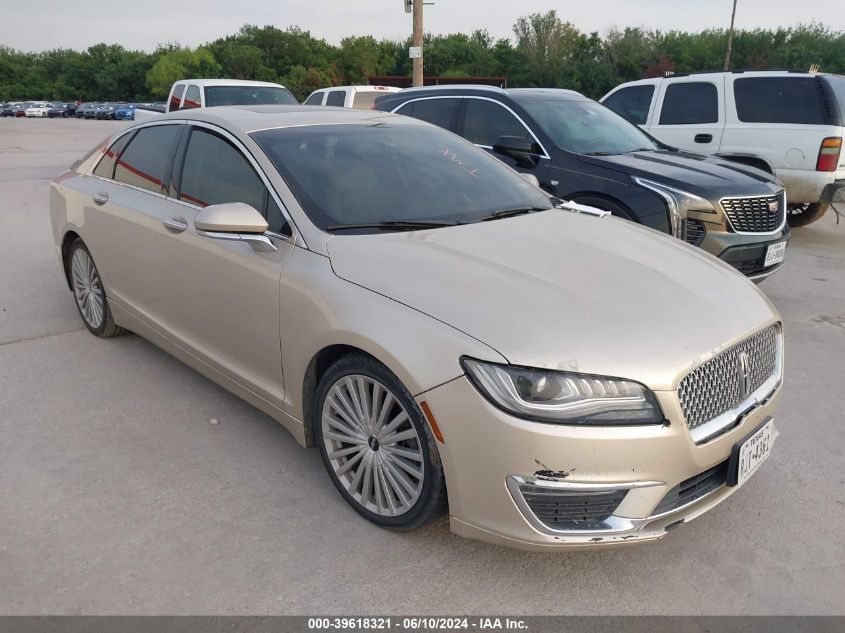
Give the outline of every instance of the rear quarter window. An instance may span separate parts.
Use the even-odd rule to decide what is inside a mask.
[[[825,124],[825,118],[820,96],[815,79],[808,77],[758,77],[754,78],[739,78],[734,80],[734,91],[737,116],[740,121],[758,123]]]

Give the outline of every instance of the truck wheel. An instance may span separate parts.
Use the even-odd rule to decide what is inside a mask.
[[[822,217],[829,208],[829,203],[806,203],[804,204],[792,204],[788,205],[787,216],[788,225],[792,228],[803,227],[816,221]]]

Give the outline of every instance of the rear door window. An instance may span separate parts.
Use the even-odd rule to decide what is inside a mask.
[[[306,100],[303,105],[322,105],[323,92],[319,91],[311,94]]]
[[[646,125],[654,90],[654,85],[640,85],[623,88],[614,93],[603,102],[604,105],[630,122],[639,125]]]
[[[467,98],[465,108],[461,135],[472,143],[491,148],[501,136],[517,136],[525,138],[530,138],[528,131],[522,123],[509,111],[498,103],[481,99]]]
[[[181,104],[181,99],[184,92],[185,86],[184,84],[176,84],[173,89],[168,107],[168,111],[170,112],[178,110]]]
[[[413,117],[449,130],[454,130],[455,120],[459,105],[461,100],[456,98],[432,98],[414,101],[406,104],[396,111],[397,113]]]
[[[199,87],[193,84],[188,87],[182,107],[186,109],[201,107],[201,96]]]
[[[182,125],[159,125],[139,129],[120,156],[115,167],[114,177],[116,181],[131,185],[157,193],[167,193],[164,181],[166,174],[170,167],[174,150]]]
[[[178,198],[202,207],[214,204],[240,202],[251,205],[267,218],[270,231],[284,234],[286,223],[281,211],[270,195],[269,191],[249,161],[235,146],[221,136],[201,128],[194,128],[189,140],[182,170]]]
[[[346,95],[346,91],[342,90],[335,90],[329,91],[325,106],[338,106],[343,107],[345,102]]]
[[[659,125],[679,125],[717,123],[719,119],[718,108],[718,93],[716,85],[709,82],[685,82],[670,84],[666,90],[661,111]]]
[[[734,79],[734,92],[737,116],[742,122],[767,123],[825,124],[825,117],[815,79],[808,77],[749,77]]]

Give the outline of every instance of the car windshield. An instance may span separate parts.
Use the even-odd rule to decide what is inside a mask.
[[[206,86],[205,91],[206,107],[234,105],[271,105],[275,104],[288,105],[294,105],[299,104],[294,96],[285,88],[268,86]]]
[[[346,124],[283,128],[255,132],[251,134],[285,179],[313,223],[323,230],[340,225],[371,224],[404,222],[421,224],[402,228],[425,228],[422,224],[452,224],[487,219],[498,211],[532,211],[552,208],[551,198],[493,157],[445,130],[428,126],[379,122],[366,124]],[[360,227],[363,232],[378,231],[379,227]]]
[[[655,150],[660,148],[637,127],[601,104],[591,101],[560,99],[520,99],[519,103],[559,148],[579,154],[596,155],[610,155],[627,153],[640,150]]]

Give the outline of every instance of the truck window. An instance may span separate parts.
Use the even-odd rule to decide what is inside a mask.
[[[676,125],[718,123],[718,95],[716,86],[708,82],[686,82],[670,84],[665,93],[659,121],[659,125]]]
[[[178,110],[181,104],[181,99],[186,85],[179,83],[181,84],[176,84],[173,88],[168,106],[168,112],[170,112]]]
[[[641,126],[646,123],[654,91],[654,85],[639,85],[620,89],[605,100],[603,104],[630,122]]]
[[[825,124],[825,119],[821,101],[814,79],[809,77],[751,77],[735,79],[734,84],[734,93],[738,120],[745,122],[768,123]]]

